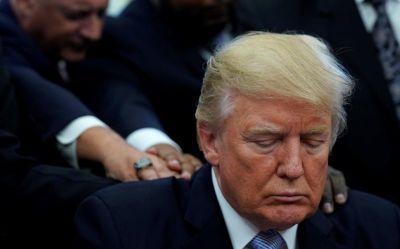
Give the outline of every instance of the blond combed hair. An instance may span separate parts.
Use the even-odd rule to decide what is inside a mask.
[[[277,96],[298,99],[316,106],[322,110],[332,112],[332,146],[337,136],[344,129],[346,121],[346,114],[344,110],[344,105],[353,88],[353,80],[333,56],[326,45],[320,40],[312,36],[297,34],[280,34],[265,32],[253,32],[237,38],[232,42],[219,50],[208,62],[200,97],[196,112],[196,119],[213,128],[218,128],[235,107],[232,98],[233,90],[245,95],[249,95],[259,98],[265,98]]]

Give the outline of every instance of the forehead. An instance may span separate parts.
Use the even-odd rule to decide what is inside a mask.
[[[66,7],[76,8],[80,7],[91,8],[96,8],[94,9],[101,8],[106,8],[108,3],[108,0],[40,0],[43,2],[50,4],[56,5],[60,5]]]
[[[311,130],[325,130],[331,128],[331,113],[324,109],[304,101],[282,97],[271,97],[262,99],[239,94],[234,97],[234,109],[231,114],[227,117],[227,121],[231,120],[234,125],[241,129],[258,129],[254,127],[269,127],[278,130],[294,130],[303,131],[304,129]]]

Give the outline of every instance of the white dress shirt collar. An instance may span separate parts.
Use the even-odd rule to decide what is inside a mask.
[[[242,249],[261,231],[246,219],[239,215],[230,205],[224,197],[221,191],[216,177],[213,168],[212,171],[212,180],[217,199],[223,215],[232,244],[233,249]],[[279,231],[279,232],[285,241],[289,249],[296,249],[296,238],[298,225],[297,224],[284,231]]]

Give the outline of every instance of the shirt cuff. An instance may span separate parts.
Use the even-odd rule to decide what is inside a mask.
[[[76,141],[79,136],[84,132],[90,128],[99,126],[104,127],[108,126],[103,122],[97,118],[93,116],[83,116],[76,119],[71,122],[62,130],[56,135],[57,147],[60,152],[69,165],[73,166],[75,168],[79,168],[78,160],[76,150]]]
[[[180,152],[182,152],[182,151],[179,145],[172,140],[168,135],[161,131],[157,129],[153,128],[142,128],[137,130],[136,130],[127,136],[126,140],[129,145],[138,149],[139,150],[144,151],[153,146],[157,144],[168,144],[174,147]]]

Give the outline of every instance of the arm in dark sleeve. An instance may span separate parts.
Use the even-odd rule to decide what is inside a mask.
[[[11,65],[9,69],[12,83],[14,83],[20,100],[20,104],[26,111],[30,120],[32,121],[33,129],[37,132],[42,140],[46,140],[53,137],[75,119],[87,115],[93,115],[89,109],[75,96],[66,89],[47,80],[30,68],[22,66],[15,66]]]
[[[11,134],[3,130],[0,130],[0,193],[2,200],[0,219],[8,225],[10,240],[22,246],[32,244],[49,245],[49,248],[65,248],[63,242],[67,243],[71,238],[73,217],[77,207],[82,200],[90,194],[97,190],[113,184],[114,182],[104,178],[100,178],[88,173],[73,169],[53,166],[42,165],[33,159],[24,157],[18,153],[18,139]],[[25,239],[20,240],[21,236]]]
[[[134,131],[138,129],[148,127],[163,130],[162,126],[156,113],[142,86],[146,81],[138,72],[123,59],[116,59],[115,56],[106,54],[100,58],[100,54],[97,58],[92,58],[74,70],[72,78],[77,89],[77,92],[81,99],[104,121],[120,134],[125,138]]]

